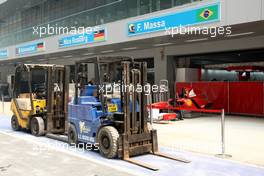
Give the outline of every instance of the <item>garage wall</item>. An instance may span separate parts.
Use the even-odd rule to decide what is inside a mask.
[[[223,81],[227,80],[232,81],[238,81],[238,73],[236,72],[228,72],[224,70],[211,70],[203,69],[202,72],[202,81],[210,81],[214,80],[219,81]]]
[[[216,79],[218,81],[226,81],[224,80],[233,81],[239,81],[238,76],[238,72],[232,71],[233,72],[229,72],[224,70],[213,70],[203,69],[202,72],[202,81],[210,81],[214,79]],[[254,72],[250,74],[250,80],[253,81],[264,81],[264,73],[258,72]]]
[[[237,39],[216,41],[202,42],[198,42],[190,44],[180,45],[172,47],[166,47],[166,53],[169,55],[187,55],[198,54],[209,53],[227,51],[244,50],[253,49],[264,48],[264,36],[259,36],[255,37],[249,37]]]
[[[263,5],[263,0],[225,0],[225,4],[224,4],[226,11],[225,15],[227,16],[226,20],[226,24],[230,25],[233,24],[243,23],[255,21],[258,21],[262,19]]]
[[[148,49],[140,50],[135,50],[123,52],[119,52],[108,54],[111,56],[118,56],[122,55],[129,56],[136,58],[154,58],[155,66],[155,76],[156,84],[161,79],[168,79],[167,68],[167,60],[169,56],[176,56],[198,54],[210,53],[226,51],[233,51],[249,49],[255,49],[264,48],[264,36],[259,36],[257,37],[250,37],[238,39],[215,41],[203,42],[199,42],[190,44],[161,47],[157,47]],[[48,63],[57,64],[63,64],[67,65],[74,64],[75,60],[63,58],[55,60],[52,60]],[[244,44],[247,43],[247,45]]]
[[[249,37],[240,39],[226,40],[217,41],[203,42],[199,42],[190,44],[170,46],[164,47],[159,47],[150,49],[130,51],[128,52],[118,52],[113,55],[123,55],[132,56],[136,58],[147,58],[154,57],[155,65],[155,79],[157,83],[161,79],[168,79],[166,71],[168,67],[166,67],[167,60],[169,56],[177,56],[197,54],[212,53],[216,52],[229,51],[234,51],[250,49],[255,49],[264,48],[264,36],[259,36],[257,37]],[[167,59],[162,59],[162,53]],[[230,80],[236,80],[232,75]],[[247,45],[244,44],[247,43]],[[181,74],[176,74],[179,75]]]
[[[261,4],[262,2],[262,20],[264,20],[264,0],[262,0]]]
[[[190,68],[177,68],[176,71],[176,81],[179,82],[183,82],[198,81],[198,69]]]
[[[0,82],[7,82],[7,75],[14,74],[14,66],[12,65],[3,65],[5,66],[0,66],[0,74],[1,72],[0,78]]]

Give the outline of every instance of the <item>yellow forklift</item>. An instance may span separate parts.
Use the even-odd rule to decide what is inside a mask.
[[[40,136],[48,134],[63,134],[67,133],[68,125],[67,115],[68,109],[68,85],[69,71],[68,67],[63,66],[59,65],[41,64],[21,64],[16,67],[15,73],[15,77],[13,93],[12,97],[11,108],[13,115],[11,119],[11,123],[12,129],[16,131],[21,130],[29,130],[33,136]]]

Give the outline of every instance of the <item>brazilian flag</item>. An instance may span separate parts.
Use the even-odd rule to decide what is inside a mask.
[[[197,22],[202,22],[215,20],[219,19],[219,11],[220,9],[218,3],[217,5],[213,5],[208,7],[202,8],[197,10],[197,15],[196,13],[197,18]]]

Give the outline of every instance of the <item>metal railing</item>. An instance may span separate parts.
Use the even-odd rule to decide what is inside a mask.
[[[5,107],[4,99],[4,95],[2,93],[1,97],[1,101],[2,113],[6,112],[4,111]]]
[[[216,157],[224,158],[228,158],[232,157],[232,155],[226,154],[226,143],[225,123],[225,110],[223,109],[219,110],[215,109],[192,109],[194,110],[189,109],[189,111],[193,112],[208,113],[220,114],[221,116],[221,152],[220,154],[216,154]],[[166,92],[159,92],[153,93],[147,96],[147,104],[149,108],[148,110],[149,114],[149,121],[152,126],[153,122],[152,105],[154,103],[155,103],[163,101],[168,101],[169,97],[169,90]],[[160,84],[160,85],[165,83],[161,81]],[[178,110],[180,111],[180,107]],[[176,109],[175,107],[174,112]],[[185,110],[188,111],[188,109]],[[173,110],[172,108],[171,110]]]

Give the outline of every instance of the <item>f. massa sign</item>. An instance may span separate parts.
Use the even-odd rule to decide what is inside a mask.
[[[133,22],[127,24],[128,32],[128,36],[140,35],[141,34],[149,33],[166,30],[166,29],[176,27],[183,26],[187,26],[213,22],[220,21],[220,3],[215,3],[217,4],[213,4],[197,8],[169,14],[162,16],[141,20]]]

